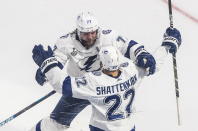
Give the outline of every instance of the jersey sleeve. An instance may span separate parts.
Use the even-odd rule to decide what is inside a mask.
[[[137,60],[136,59],[136,57],[141,49],[144,49],[144,46],[133,40],[129,40],[129,39],[122,35],[121,35],[115,31],[112,31],[111,38],[112,36],[113,46],[116,46],[118,50],[121,50],[119,51],[123,54],[122,55],[132,60],[133,61]]]
[[[161,46],[157,48],[153,53],[153,57],[155,58],[156,64],[156,72],[157,72],[163,67],[164,63],[165,62],[167,57],[169,53],[167,48],[165,46]],[[140,75],[137,75],[141,78],[145,78],[143,77],[148,76],[149,73],[148,68],[146,69],[141,68],[136,66],[137,71],[138,69],[138,74]]]
[[[148,75],[148,71],[147,71],[144,69],[139,67],[130,60],[127,58],[123,56],[119,57],[121,58],[121,64],[122,62],[121,67],[128,67],[129,65],[128,72],[135,70],[134,72],[137,72],[137,78],[139,79],[143,79],[145,75],[146,77]]]
[[[156,71],[159,71],[162,67],[164,63],[165,62],[167,57],[169,53],[167,48],[165,46],[161,46],[159,47],[154,51],[153,55],[156,61]]]
[[[65,75],[61,69],[57,67],[50,69],[46,74],[45,74],[48,80],[48,81],[55,91],[67,97],[73,97],[83,99],[89,99],[88,96],[89,98],[90,90],[89,92],[90,87],[88,81],[85,76],[81,77],[71,77],[67,75]]]
[[[57,59],[62,65],[65,65],[67,61],[69,58],[67,54],[67,52],[65,48],[65,39],[64,38],[60,38],[56,41],[53,51],[54,55]]]

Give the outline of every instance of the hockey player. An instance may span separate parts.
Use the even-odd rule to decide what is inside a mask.
[[[87,72],[100,70],[100,63],[98,55],[100,48],[104,46],[111,45],[115,47],[120,51],[122,55],[136,62],[137,66],[148,70],[148,75],[155,73],[155,61],[152,55],[147,52],[144,48],[144,46],[132,40],[130,41],[111,30],[106,30],[102,29],[98,26],[98,22],[92,14],[88,12],[82,12],[77,18],[77,29],[71,33],[61,37],[58,40],[55,46],[53,53],[55,57],[59,61],[58,66],[62,69],[64,65],[66,65],[67,71],[70,76],[80,76]],[[79,112],[87,106],[89,102],[85,100],[73,98],[71,97],[66,99],[65,96],[62,96],[59,102],[52,113],[51,112],[50,118],[46,118],[37,123],[37,125],[31,130],[35,131],[35,129],[43,131],[49,131],[49,128],[54,131],[62,129],[63,130],[69,127],[71,122]],[[39,84],[43,85],[45,81],[45,76],[39,67],[36,75],[36,79]]]
[[[65,97],[65,99],[69,99],[71,97],[89,100],[92,106],[92,116],[90,122],[90,131],[135,131],[134,125],[134,121],[133,104],[135,93],[139,83],[144,76],[148,76],[148,71],[142,68],[138,67],[128,59],[124,57],[120,54],[119,50],[112,46],[105,46],[100,49],[99,56],[100,60],[102,64],[102,70],[87,73],[80,77],[72,77],[68,76],[64,77],[61,70],[58,66],[58,61],[53,55],[53,53],[49,46],[48,51],[43,50],[41,45],[34,47],[33,52],[33,58],[36,64],[40,66],[43,72],[53,87],[57,92],[62,93]],[[179,32],[175,29],[168,28],[164,36],[164,40],[161,47],[160,47],[155,55],[162,60],[168,53],[176,53],[178,48],[181,43],[181,37]]]

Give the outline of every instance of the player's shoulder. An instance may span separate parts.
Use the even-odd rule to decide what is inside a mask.
[[[62,41],[60,40],[65,41],[73,41],[71,40],[76,39],[76,30],[73,31],[68,33],[66,33],[66,34],[59,37],[58,40],[59,40]]]
[[[100,36],[106,38],[113,38],[117,37],[118,34],[117,31],[113,30],[114,29],[107,28],[103,27],[105,28],[100,28],[99,33],[100,31]]]
[[[97,71],[93,71],[92,70],[91,75],[96,76],[101,76],[102,74],[101,70]]]
[[[65,33],[67,34],[63,35],[57,39],[56,44],[56,45],[60,47],[65,46],[71,45],[69,44],[72,43],[76,40],[76,35],[75,31],[71,31],[73,32]]]
[[[121,62],[120,67],[128,70],[135,69],[136,69],[136,65],[132,60],[127,58],[123,56],[121,56],[120,59],[120,64]]]
[[[122,43],[127,43],[128,41],[128,39],[119,33],[115,30],[106,28],[102,28],[100,32],[100,40],[103,46],[104,45],[110,45],[108,44],[113,45],[119,43],[124,44]]]
[[[99,45],[103,46],[112,45],[113,43],[114,42],[115,42],[118,36],[116,32],[114,30],[107,28],[101,28],[99,31],[99,40],[101,44]]]
[[[76,30],[74,30],[74,31],[66,33],[65,35],[60,36],[57,40],[57,42],[71,42],[75,40],[76,40]]]
[[[97,71],[93,71],[95,72],[88,72],[84,74],[84,75],[79,77],[75,77],[75,82],[78,84],[80,84],[87,87],[88,88],[93,88],[93,85],[97,85],[97,80],[99,76],[100,78],[100,73]]]
[[[102,75],[102,74],[101,70],[97,70],[99,71],[94,71],[85,73],[84,76],[88,82],[88,83],[92,83],[92,84],[96,82],[98,78],[99,80],[100,78]]]

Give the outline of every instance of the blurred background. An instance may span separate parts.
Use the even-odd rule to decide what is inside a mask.
[[[98,19],[101,26],[116,30],[121,34],[140,43],[144,44],[148,51],[153,52],[157,47],[161,45],[163,33],[169,25],[168,6],[166,2],[162,0],[100,0],[74,0],[70,1],[64,0],[7,0],[5,1],[0,1],[0,80],[0,121],[4,120],[45,95],[53,89],[47,84],[42,87],[37,84],[35,80],[35,74],[37,67],[32,58],[32,50],[35,44],[49,45],[53,46],[57,39],[61,36],[75,29],[75,21],[77,14],[83,11],[90,11],[94,13]],[[198,65],[197,56],[198,41],[197,37],[198,33],[198,9],[197,11],[198,2],[194,0],[171,0],[174,5],[173,14],[174,26],[181,31],[183,41],[182,45],[177,54],[178,73],[180,94],[180,104],[182,125],[178,127],[177,122],[176,102],[172,60],[170,55],[166,62],[161,70],[153,76],[145,79],[138,91],[136,100],[137,106],[137,121],[136,128],[140,131],[187,131],[197,131],[198,111],[197,94],[198,90],[197,85],[197,69]],[[0,131],[26,131],[36,124],[40,120],[44,117],[48,116],[55,106],[61,95],[56,94],[32,108],[7,124],[0,128]],[[73,131],[88,131],[88,127],[89,119],[91,108],[87,107],[72,123]]]

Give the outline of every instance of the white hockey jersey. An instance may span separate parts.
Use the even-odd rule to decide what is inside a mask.
[[[73,32],[59,38],[56,43],[55,45],[54,54],[57,59],[64,65],[67,63],[67,71],[69,75],[74,76],[80,76],[86,72],[95,71],[96,71],[100,69],[100,64],[98,56],[99,49],[103,46],[112,45],[120,50],[120,51],[124,56],[129,58],[133,60],[134,62],[135,58],[135,52],[138,48],[143,47],[141,44],[138,44],[134,41],[130,41],[126,38],[121,36],[114,31],[112,30],[107,30],[99,29],[98,34],[98,38],[97,36],[96,42],[91,48],[87,49],[81,44],[77,38],[76,33],[76,31]]]
[[[89,100],[92,106],[92,113],[90,123],[93,126],[101,129],[107,131],[129,131],[134,128],[133,103],[134,99],[136,90],[141,80],[145,75],[145,71],[135,66],[128,58],[122,57],[121,72],[120,77],[116,78],[111,77],[105,74],[100,71],[96,71],[87,73],[85,73],[83,77],[71,77],[69,76],[65,77],[61,76],[62,71],[58,68],[54,68],[47,72],[46,75],[50,83],[54,88],[57,92],[61,93],[66,96],[71,97]]]

